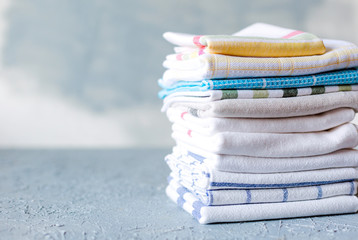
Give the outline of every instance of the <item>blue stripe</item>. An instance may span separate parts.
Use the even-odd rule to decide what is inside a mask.
[[[355,194],[354,193],[355,188],[353,180],[352,182],[350,182],[351,185],[350,194],[351,195]]]
[[[188,155],[199,161],[201,163],[203,163],[203,160],[206,159],[206,158],[199,155],[191,152],[189,151],[187,151]]]
[[[327,181],[307,182],[294,183],[280,184],[256,184],[238,183],[218,182],[214,182],[210,183],[210,186],[215,187],[228,187],[247,188],[283,188],[288,187],[307,186],[320,185],[327,184],[345,182],[352,181],[355,179],[340,179],[342,180]]]
[[[322,190],[321,186],[317,186],[317,191],[318,191],[317,195],[317,199],[321,199],[322,197]]]
[[[210,191],[206,191],[206,193],[209,199],[208,204],[209,206],[213,205],[213,201],[214,201],[212,193]]]
[[[288,190],[285,188],[281,189],[283,190],[283,198],[282,202],[287,202],[288,198]]]
[[[251,203],[251,191],[247,189],[246,192],[247,196],[246,203]]]

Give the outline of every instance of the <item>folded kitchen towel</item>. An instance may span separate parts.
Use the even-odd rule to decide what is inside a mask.
[[[169,120],[174,123],[201,134],[206,135],[212,135],[221,132],[239,132],[268,133],[282,133],[305,132],[309,132],[326,130],[343,124],[351,121],[354,119],[355,113],[352,109],[346,108],[341,108],[318,114],[286,118],[214,118],[216,117],[200,118],[195,116],[181,108],[170,108],[166,112]]]
[[[186,82],[184,83],[180,83],[178,87],[162,89],[158,94],[158,96],[163,99],[165,105],[170,105],[170,103],[177,101],[194,101],[202,102],[227,99],[244,99],[267,98],[284,98],[322,94],[343,91],[358,91],[358,84],[351,85],[347,84],[345,85],[323,86],[319,86],[296,88],[266,89],[255,89],[247,87],[251,89],[239,89],[235,86],[229,87],[226,89],[214,89],[216,90],[198,88],[192,84],[197,82]],[[221,82],[225,84],[221,86],[224,86],[233,82],[232,80],[204,80],[200,83],[206,82],[205,85],[209,82],[214,82],[214,83]],[[216,84],[212,85],[211,83],[203,88],[211,88]],[[189,87],[184,86],[186,83],[190,83]],[[349,81],[346,77],[343,81]],[[357,75],[357,84],[358,82],[358,73]],[[239,79],[234,81],[240,81]]]
[[[207,190],[220,189],[247,189],[270,188],[281,188],[296,187],[311,186],[343,182],[352,181],[358,178],[358,172],[357,168],[352,168],[348,167],[344,168],[338,168],[322,169],[305,171],[274,173],[243,173],[225,172],[209,169],[192,168],[178,162],[169,154],[165,159],[172,172],[170,173],[170,177],[194,193],[205,194]]]
[[[225,222],[233,222],[250,221],[272,219],[277,219],[322,215],[354,213],[358,211],[358,199],[354,196],[340,196],[327,198],[316,200],[300,201],[277,203],[248,204],[238,205],[216,206],[206,206],[192,194],[188,191],[184,191],[179,193],[168,185],[166,192],[169,198],[176,203],[195,218],[202,224]]]
[[[357,86],[351,86],[347,84],[358,84],[358,68],[352,68],[345,70],[340,70],[311,75],[280,77],[253,78],[204,80],[200,81],[179,81],[172,85],[166,86],[162,79],[158,81],[159,85],[164,88],[158,95],[160,98],[164,98],[170,95],[177,93],[176,95],[182,95],[186,94],[196,96],[192,92],[205,92],[209,90],[223,90],[227,89],[232,90],[242,90],[240,91],[223,92],[217,91],[211,91],[212,94],[216,94],[215,97],[230,98],[244,98],[291,97],[315,94],[321,94],[326,92],[349,91],[357,91]],[[346,84],[341,86],[327,87],[329,85],[338,85],[340,84]],[[317,86],[312,88],[303,88],[306,87],[311,87],[313,86]]]
[[[192,50],[199,55],[206,53],[222,54],[226,55],[243,56],[270,57],[279,57],[302,56],[321,54],[325,53],[325,47],[322,40],[312,34],[304,32],[280,27],[262,23],[257,23],[248,27],[242,31],[235,34],[235,36],[231,35],[194,35],[179,33],[167,32],[163,34],[163,37],[170,42],[177,45],[187,47],[193,47],[198,50]]]
[[[206,54],[187,60],[177,60],[177,54],[169,55],[162,65],[168,69],[163,76],[163,85],[169,86],[179,80],[192,81],[197,81],[205,79],[241,78],[248,77],[265,77],[299,75],[305,75],[341,69],[356,67],[358,66],[358,47],[351,43],[337,40],[323,40],[328,52],[321,55],[298,57],[285,57],[271,58],[259,57],[255,58],[251,57],[239,57],[215,54]]]
[[[220,154],[241,155],[259,157],[294,157],[311,156],[325,154],[346,148],[355,148],[358,144],[358,134],[357,127],[353,124],[347,123],[326,131],[303,133],[254,133],[232,132],[220,132],[210,136],[201,134],[186,128],[179,125],[173,125],[173,132],[172,137],[177,140],[216,154]]]
[[[231,155],[213,154],[195,147],[181,143],[179,145],[173,148],[173,152],[166,158],[177,165],[180,165],[188,167],[194,171],[203,171],[208,173],[212,170],[228,172],[251,173],[267,173],[290,172],[313,170],[321,169],[347,167],[358,167],[358,150],[352,149],[343,149],[329,154],[303,157],[285,158],[250,157],[237,155]]]
[[[337,92],[318,95],[313,95],[290,98],[253,99],[226,99],[218,101],[204,102],[177,102],[172,104],[173,107],[182,107],[193,115],[199,117],[231,117],[254,118],[277,118],[298,116],[311,115],[320,113],[339,108],[351,108],[358,112],[358,91],[350,91],[348,92]]]
[[[302,187],[267,189],[239,189],[217,190],[208,190],[204,195],[195,195],[204,205],[209,206],[244,204],[263,203],[286,202],[309,200],[319,199],[343,195],[353,195],[357,193],[357,182],[352,181],[350,182],[346,182],[330,184]],[[174,180],[170,180],[169,183],[170,187],[179,193],[187,192],[188,190]]]

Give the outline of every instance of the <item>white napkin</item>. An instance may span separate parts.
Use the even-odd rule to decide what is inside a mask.
[[[221,132],[244,132],[263,133],[267,132],[272,133],[282,133],[305,132],[309,132],[326,130],[354,120],[355,113],[352,109],[346,108],[341,108],[318,114],[286,118],[232,118],[217,118],[213,117],[201,118],[195,116],[181,108],[169,108],[166,113],[169,120],[174,123],[182,126],[198,133],[205,135],[212,135]]]
[[[171,155],[174,160],[191,167],[195,169],[204,169],[204,171],[215,170],[229,172],[254,173],[267,173],[290,172],[313,170],[321,169],[345,167],[358,167],[358,150],[352,149],[343,149],[329,154],[303,157],[285,158],[250,157],[237,155],[227,155],[213,154],[183,143],[180,143],[178,146],[174,147]]]
[[[242,155],[260,157],[294,157],[311,156],[325,154],[346,148],[355,148],[358,144],[358,134],[356,126],[350,123],[347,123],[326,131],[303,133],[254,133],[232,132],[220,132],[210,136],[204,135],[178,125],[173,125],[173,131],[172,136],[174,139],[216,154]]]
[[[304,96],[291,98],[252,99],[227,99],[219,101],[206,102],[202,103],[180,102],[174,103],[172,107],[181,107],[195,116],[202,117],[231,117],[254,118],[276,118],[300,116],[311,115],[339,108],[351,108],[358,112],[358,91],[351,91],[349,92],[340,92],[317,95]]]

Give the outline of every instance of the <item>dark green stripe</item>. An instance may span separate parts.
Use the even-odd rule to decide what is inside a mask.
[[[222,90],[222,96],[221,100],[226,99],[236,99],[238,98],[238,94],[237,90]]]
[[[320,94],[326,93],[325,92],[325,87],[323,86],[314,86],[316,87],[312,87],[312,91],[311,95]]]
[[[283,98],[290,97],[296,97],[298,93],[298,92],[297,88],[290,88],[286,89],[283,89],[284,93],[283,91]]]
[[[351,91],[352,89],[351,85],[340,85],[339,87],[339,91]]]

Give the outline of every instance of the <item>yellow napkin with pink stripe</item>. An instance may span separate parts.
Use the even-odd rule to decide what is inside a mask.
[[[177,48],[178,51],[187,52],[196,55],[201,55],[205,53],[229,55],[234,56],[265,57],[281,57],[304,56],[308,56],[322,54],[326,51],[323,41],[313,34],[296,30],[284,28],[262,23],[256,23],[232,35],[193,35],[181,33],[167,32],[163,35],[166,40],[182,48]]]

